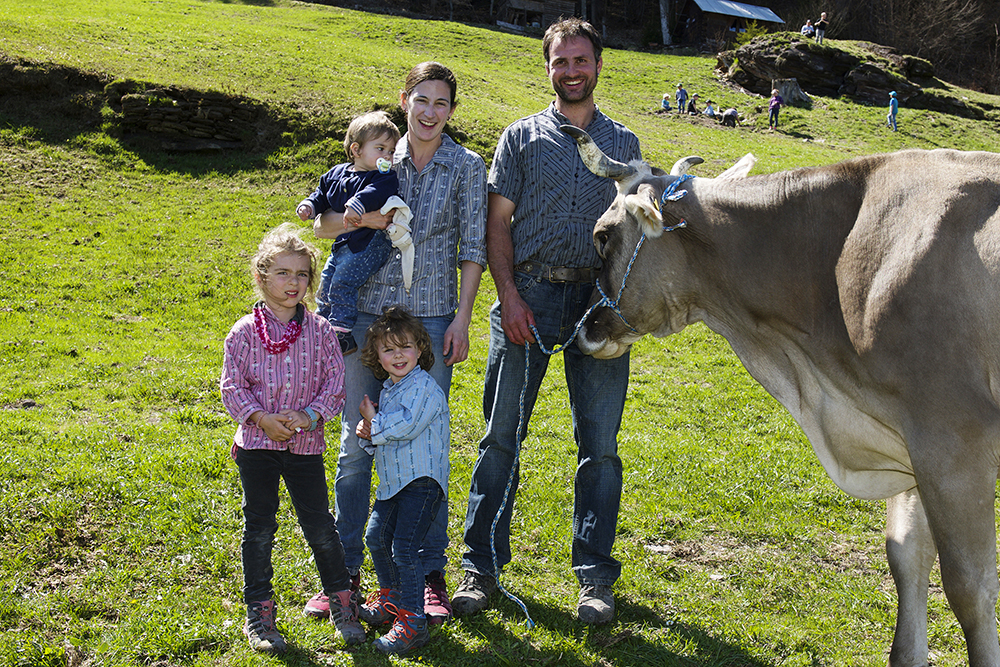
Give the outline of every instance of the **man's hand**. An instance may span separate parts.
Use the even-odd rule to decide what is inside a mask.
[[[515,344],[523,346],[525,342],[536,343],[536,338],[530,327],[535,325],[533,313],[531,309],[516,291],[512,291],[501,303],[501,326],[508,339]]]

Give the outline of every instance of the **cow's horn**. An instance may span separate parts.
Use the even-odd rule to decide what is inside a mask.
[[[695,156],[688,156],[677,161],[671,169],[670,174],[674,176],[678,176],[686,174],[688,170],[695,165],[703,163],[704,161],[701,157]]]
[[[575,139],[582,159],[587,168],[596,175],[620,181],[633,175],[637,172],[636,168],[630,165],[616,161],[608,157],[596,144],[587,132],[573,125],[565,124],[560,126],[561,130]]]

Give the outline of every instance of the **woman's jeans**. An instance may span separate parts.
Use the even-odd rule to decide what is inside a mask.
[[[617,452],[617,436],[621,423],[629,375],[629,354],[603,361],[582,353],[574,342],[563,351],[574,436],[578,448],[572,535],[572,566],[581,584],[611,585],[620,577],[621,565],[611,554],[615,538],[622,483],[622,468]],[[530,370],[524,402],[524,426],[517,434],[520,395],[525,382],[525,347],[509,342],[501,327],[499,302],[493,305],[490,316],[491,333],[483,407],[487,425],[472,477],[464,537],[466,548],[462,568],[496,576],[490,546],[490,529],[501,503],[513,463],[517,441],[522,441],[550,358],[533,343],[529,350]],[[519,292],[532,310],[542,341],[549,350],[565,342],[586,310],[594,285],[587,283],[555,283],[515,273]],[[511,493],[494,533],[498,568],[510,563],[510,523],[520,473],[515,467]],[[521,512],[533,511],[522,506]]]
[[[271,555],[273,542],[278,527],[276,516],[279,506],[279,481],[282,477],[304,535],[312,551],[324,591],[327,595],[350,588],[350,577],[345,566],[344,553],[334,517],[329,510],[328,492],[322,455],[298,455],[283,451],[238,448],[236,458],[243,490],[243,511],[245,519],[241,548],[244,573],[244,601],[248,603],[273,599]]]
[[[444,494],[438,482],[429,477],[422,477],[413,481],[388,500],[375,500],[368,524],[365,538],[379,582],[379,587],[400,592],[400,605],[412,613],[423,614],[424,600],[424,578],[426,574],[419,555],[420,548],[431,526],[443,506]]]
[[[363,538],[370,507],[373,457],[363,450],[354,431],[361,418],[359,407],[364,396],[368,395],[376,403],[382,388],[382,381],[376,379],[371,370],[360,364],[360,351],[345,357],[345,404],[341,419],[342,426],[341,443],[335,481],[335,500],[337,523],[344,547],[347,569],[356,574],[363,563]],[[448,508],[445,499],[435,520],[427,534],[420,552],[424,572],[444,571],[447,560],[444,552],[448,544],[447,530]],[[453,367],[445,365],[442,356],[444,335],[453,318],[449,317],[420,318],[430,335],[435,356],[435,363],[429,372],[445,393],[449,396]],[[372,313],[359,312],[353,334],[359,345],[363,346],[365,333],[376,318]]]

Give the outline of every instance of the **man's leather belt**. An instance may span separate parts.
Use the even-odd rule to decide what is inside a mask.
[[[595,283],[599,273],[597,269],[589,268],[559,267],[548,266],[532,261],[524,261],[514,267],[515,271],[520,272],[555,283]]]

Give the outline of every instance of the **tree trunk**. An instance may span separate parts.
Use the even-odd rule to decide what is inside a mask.
[[[786,79],[772,79],[772,89],[777,89],[785,104],[793,104],[798,103],[807,105],[811,103],[811,98],[805,93],[802,90],[795,78],[790,78]]]
[[[670,0],[659,0],[660,10],[661,25],[662,39],[662,43],[664,46],[668,46],[672,44],[672,40],[669,26],[670,10]]]

